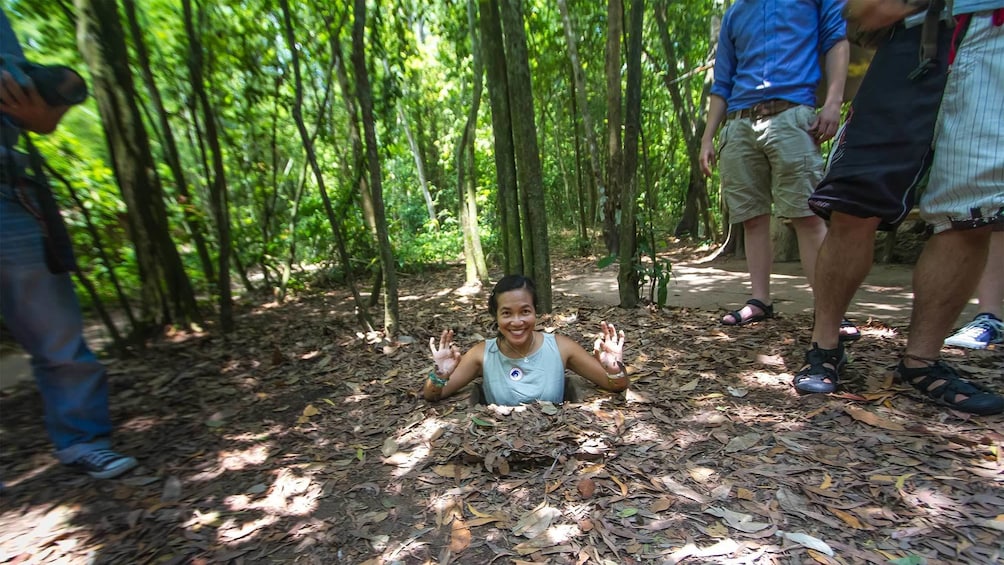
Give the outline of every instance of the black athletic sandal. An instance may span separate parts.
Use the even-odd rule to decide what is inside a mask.
[[[846,363],[846,356],[841,344],[835,349],[820,349],[817,343],[813,343],[811,348],[806,354],[805,364],[796,374],[792,383],[799,394],[828,394],[836,391],[839,385],[840,373]]]
[[[912,359],[928,363],[927,367],[907,368],[901,360],[892,373],[896,381],[910,385],[926,398],[938,404],[963,412],[981,415],[990,415],[1004,412],[1004,397],[981,385],[964,380],[958,370],[940,360],[925,359],[912,356],[907,356]],[[956,402],[958,394],[968,398]]]
[[[743,319],[741,312],[741,308],[730,312],[724,316],[720,321],[723,325],[732,326],[741,326],[760,321],[774,317],[773,305],[766,305],[761,301],[757,299],[749,299],[745,304],[759,309],[761,313],[755,313],[747,318]],[[729,322],[725,320],[725,316],[732,316],[734,322]]]
[[[840,342],[852,342],[861,338],[861,333],[857,326],[847,318],[843,318],[840,325],[840,329],[839,338]]]

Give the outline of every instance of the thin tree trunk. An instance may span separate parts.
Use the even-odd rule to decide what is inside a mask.
[[[577,34],[572,25],[567,6],[567,0],[557,0],[562,19],[574,81],[574,93],[582,120],[584,134],[593,182],[593,190],[601,195],[606,194],[607,189],[603,180],[602,166],[593,121],[588,109],[588,101],[585,76],[578,52],[577,45]],[[592,205],[588,216],[592,222],[596,215],[595,205],[596,199],[591,199]]]
[[[607,190],[601,197],[603,220],[603,237],[609,255],[617,255],[619,248],[618,224],[617,213],[621,203],[621,193],[627,189],[621,185],[623,178],[623,152],[621,134],[622,127],[621,56],[620,46],[623,39],[623,6],[621,0],[608,0],[607,9],[607,30],[605,55],[607,129],[607,172],[606,176]]]
[[[618,284],[621,308],[636,308],[638,301],[639,279],[636,254],[637,244],[636,209],[638,151],[641,120],[642,90],[641,54],[644,0],[632,0],[628,33],[626,103],[626,113],[621,209],[620,244]]]
[[[522,238],[521,234],[511,116],[509,105],[508,83],[501,25],[497,0],[479,0],[479,17],[482,47],[486,73],[493,130],[497,186],[497,206],[502,226],[500,232],[502,242],[504,270],[506,274],[525,273],[522,251]]]
[[[211,205],[217,229],[218,257],[218,296],[220,323],[221,330],[226,334],[233,330],[233,311],[230,268],[230,263],[232,248],[229,212],[228,190],[222,150],[217,129],[215,113],[208,97],[203,70],[202,47],[198,32],[196,28],[190,0],[182,0],[186,32],[189,40],[189,53],[188,62],[194,93],[202,110],[202,119],[206,129],[205,136],[210,149],[213,175],[209,185]]]
[[[688,160],[691,170],[689,177],[684,212],[675,232],[677,236],[697,236],[698,216],[705,216],[705,230],[717,229],[709,225],[709,214],[710,202],[707,191],[707,180],[700,168],[699,158],[700,150],[700,138],[704,128],[705,114],[704,109],[710,91],[708,79],[702,91],[700,106],[702,110],[695,115],[687,103],[683,93],[678,68],[678,62],[674,44],[669,33],[666,12],[666,1],[660,1],[655,8],[655,15],[658,33],[666,59],[663,80],[672,100],[676,120],[683,134]],[[708,236],[713,236],[713,232],[709,231]]]
[[[115,0],[76,0],[75,4],[78,15],[78,46],[91,73],[94,92],[117,180],[129,213],[130,236],[134,244],[142,285],[143,307],[140,319],[141,330],[158,329],[166,324],[177,323],[183,326],[200,319],[193,289],[171,235],[162,189],[152,173],[155,167],[149,142],[136,101],[137,96],[126,56],[128,51]]]
[[[300,176],[294,196],[293,207],[290,217],[288,228],[290,239],[287,258],[284,264],[280,277],[278,294],[277,298],[280,303],[284,301],[287,295],[287,289],[291,274],[292,266],[296,259],[296,226],[298,219],[299,210],[303,195],[305,191],[307,165],[305,164],[301,171]]]
[[[293,116],[311,169],[318,187],[329,223],[333,233],[345,276],[357,308],[357,316],[364,325],[370,325],[366,309],[357,288],[350,257],[346,248],[341,224],[332,206],[325,184],[323,174],[318,163],[311,136],[307,130],[302,114],[303,98],[303,89],[298,47],[294,35],[288,0],[280,0],[279,4],[283,13],[283,26],[287,47],[290,51],[293,70],[295,94],[293,109]]]
[[[476,198],[476,172],[474,168],[474,131],[480,106],[483,87],[483,63],[477,34],[476,7],[474,0],[467,0],[468,29],[471,42],[473,84],[469,111],[456,152],[457,184],[460,222],[464,240],[465,272],[465,285],[476,286],[488,278],[487,265],[481,244],[478,226],[478,214]],[[465,166],[470,159],[470,182],[465,182]]]
[[[577,88],[574,76],[574,69],[570,68],[572,94],[570,97],[571,113],[570,117],[574,140],[575,183],[577,199],[579,246],[579,252],[584,256],[588,254],[589,247],[588,228],[586,212],[586,194],[583,182],[582,168],[581,139],[579,131],[579,113],[577,99]]]
[[[541,312],[550,314],[552,307],[551,274],[543,179],[538,146],[529,62],[521,1],[502,2],[501,14],[503,23],[510,107],[513,115],[519,115],[520,119],[512,122],[519,191],[525,198],[533,262],[532,275],[536,285],[538,304]]]
[[[143,33],[137,15],[135,0],[124,0],[125,10],[137,56],[137,63],[158,119],[164,147],[164,158],[172,173],[179,196],[177,200],[182,209],[184,219],[190,233],[206,279],[210,284],[214,284],[215,278],[212,261],[204,235],[205,227],[195,211],[198,207],[188,188],[174,134],[158,88],[150,66],[150,62]]]
[[[439,225],[434,204],[428,185],[422,154],[409,125],[405,114],[403,111],[399,101],[398,108],[398,118],[404,130],[409,147],[412,153],[415,164],[420,187],[427,209],[430,222],[437,231],[439,229]]]
[[[366,64],[364,42],[366,15],[366,0],[354,0],[354,20],[352,34],[352,52],[351,56],[357,87],[356,91],[360,104],[373,203],[378,235],[378,244],[384,276],[384,316],[385,336],[389,341],[395,338],[399,329],[399,321],[398,292],[394,253],[389,239],[382,192],[382,182],[375,127],[372,93]]]

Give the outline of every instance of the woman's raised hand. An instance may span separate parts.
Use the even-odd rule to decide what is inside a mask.
[[[601,364],[608,373],[613,372],[621,372],[623,365],[622,358],[625,339],[623,329],[618,333],[613,324],[609,324],[605,322],[601,322],[601,334],[596,340],[594,344],[593,355]]]
[[[456,368],[461,358],[461,354],[458,347],[453,342],[453,332],[450,328],[442,332],[438,348],[434,337],[430,337],[430,347],[435,365],[435,373],[441,378],[448,378]]]

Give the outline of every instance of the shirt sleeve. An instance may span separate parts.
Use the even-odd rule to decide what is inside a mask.
[[[840,41],[846,38],[846,22],[842,13],[845,4],[845,0],[822,0],[820,4],[819,38],[821,54],[825,54],[836,44]]]
[[[727,101],[731,95],[734,83],[737,62],[734,44],[728,31],[731,23],[731,10],[724,15],[722,22],[716,52],[716,57],[714,69],[714,79],[711,89],[711,93]]]

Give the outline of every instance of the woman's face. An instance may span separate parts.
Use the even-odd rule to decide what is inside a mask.
[[[496,321],[500,332],[507,341],[518,348],[529,344],[533,338],[533,333],[536,323],[536,314],[533,304],[532,295],[525,287],[504,292],[498,296],[498,308],[496,314]]]

